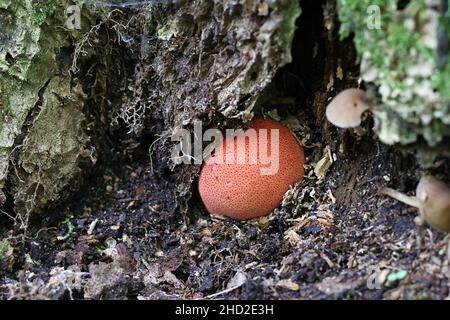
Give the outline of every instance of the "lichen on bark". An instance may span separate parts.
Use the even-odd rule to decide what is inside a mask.
[[[82,112],[84,94],[80,86],[71,87],[69,77],[58,76],[52,78],[46,87],[42,99],[43,103],[39,106],[39,110],[20,147],[16,165],[20,169],[12,177],[12,186],[15,202],[16,212],[25,212],[44,207],[50,201],[55,201],[59,199],[61,190],[71,183],[77,183],[72,179],[82,173],[81,163],[95,163],[95,151],[89,147],[89,138],[84,131],[83,122],[86,118]]]
[[[70,45],[70,33],[64,29],[65,10],[69,1],[56,2],[52,0],[40,1],[23,0],[17,1],[4,1],[0,2],[0,67],[0,190],[4,189],[7,178],[11,181],[11,191],[17,203],[27,201],[27,206],[22,204],[15,208],[17,213],[31,212],[40,203],[56,200],[61,191],[77,173],[78,159],[84,152],[88,140],[80,128],[80,123],[84,117],[81,110],[83,106],[83,97],[78,87],[71,84],[68,67],[60,62],[60,49]],[[35,190],[40,190],[39,200],[34,201]],[[56,75],[64,74],[65,80]],[[39,179],[35,176],[39,171]]]
[[[397,144],[411,148],[416,148],[425,164],[429,164],[435,154],[449,150],[446,144],[450,135],[450,112],[448,82],[448,47],[442,52],[439,48],[447,41],[450,34],[448,5],[447,0],[413,0],[406,2],[404,7],[394,0],[361,1],[349,0],[338,0],[338,12],[341,23],[341,36],[346,37],[353,32],[355,45],[361,60],[361,77],[366,83],[375,85],[375,92],[380,98],[380,103],[374,108],[375,128],[381,140],[387,144]],[[374,8],[379,8],[380,28],[371,26],[369,19],[376,19]],[[444,28],[444,37],[439,37],[439,32]]]

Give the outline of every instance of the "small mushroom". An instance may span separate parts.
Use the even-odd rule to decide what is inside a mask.
[[[432,176],[423,176],[417,186],[415,197],[411,197],[390,188],[383,188],[380,193],[391,197],[410,206],[418,208],[423,219],[431,226],[440,231],[446,232],[450,232],[450,187],[441,181]]]
[[[372,105],[368,100],[365,92],[359,89],[351,88],[352,89],[347,89],[339,93],[328,105],[326,109],[326,116],[329,122],[340,128],[355,128],[360,126],[362,119],[362,115],[367,111],[371,109]]]
[[[416,197],[419,203],[419,209],[421,214],[427,223],[438,230],[445,232],[450,232],[450,187],[441,181],[431,176],[425,176],[421,178],[416,190]]]

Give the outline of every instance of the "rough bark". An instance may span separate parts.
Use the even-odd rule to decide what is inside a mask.
[[[25,214],[59,198],[60,193],[80,176],[80,163],[95,163],[95,157],[90,149],[88,136],[83,129],[84,116],[82,112],[85,98],[81,86],[71,79],[64,49],[68,47],[74,38],[68,31],[64,30],[65,10],[69,1],[0,1],[0,27],[2,31],[0,43],[0,103],[2,110],[2,117],[0,121],[0,187],[13,199],[16,213]]]

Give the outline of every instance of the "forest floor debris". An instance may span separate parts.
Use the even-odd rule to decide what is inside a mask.
[[[305,180],[287,193],[282,205],[269,216],[249,222],[241,222],[208,217],[200,207],[194,205],[189,219],[175,213],[175,203],[168,193],[172,186],[168,181],[158,181],[147,160],[136,161],[98,178],[69,205],[60,207],[40,222],[50,222],[47,227],[29,231],[35,235],[24,244],[6,227],[1,232],[1,297],[5,299],[41,298],[56,299],[66,298],[163,299],[332,299],[443,299],[449,297],[449,259],[448,238],[427,227],[423,247],[418,249],[414,209],[377,195],[377,190],[387,183],[383,176],[389,175],[391,184],[399,182],[400,177],[388,163],[401,157],[387,147],[381,147],[381,152],[375,152],[365,159],[341,159],[332,166],[325,181],[317,184]],[[63,212],[68,219],[49,219]],[[322,155],[319,149],[316,157],[318,162]]]

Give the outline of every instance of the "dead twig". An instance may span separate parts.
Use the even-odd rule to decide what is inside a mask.
[[[210,295],[205,297],[205,299],[211,299],[221,295],[229,293],[241,287],[243,285],[238,285],[224,290]]]

